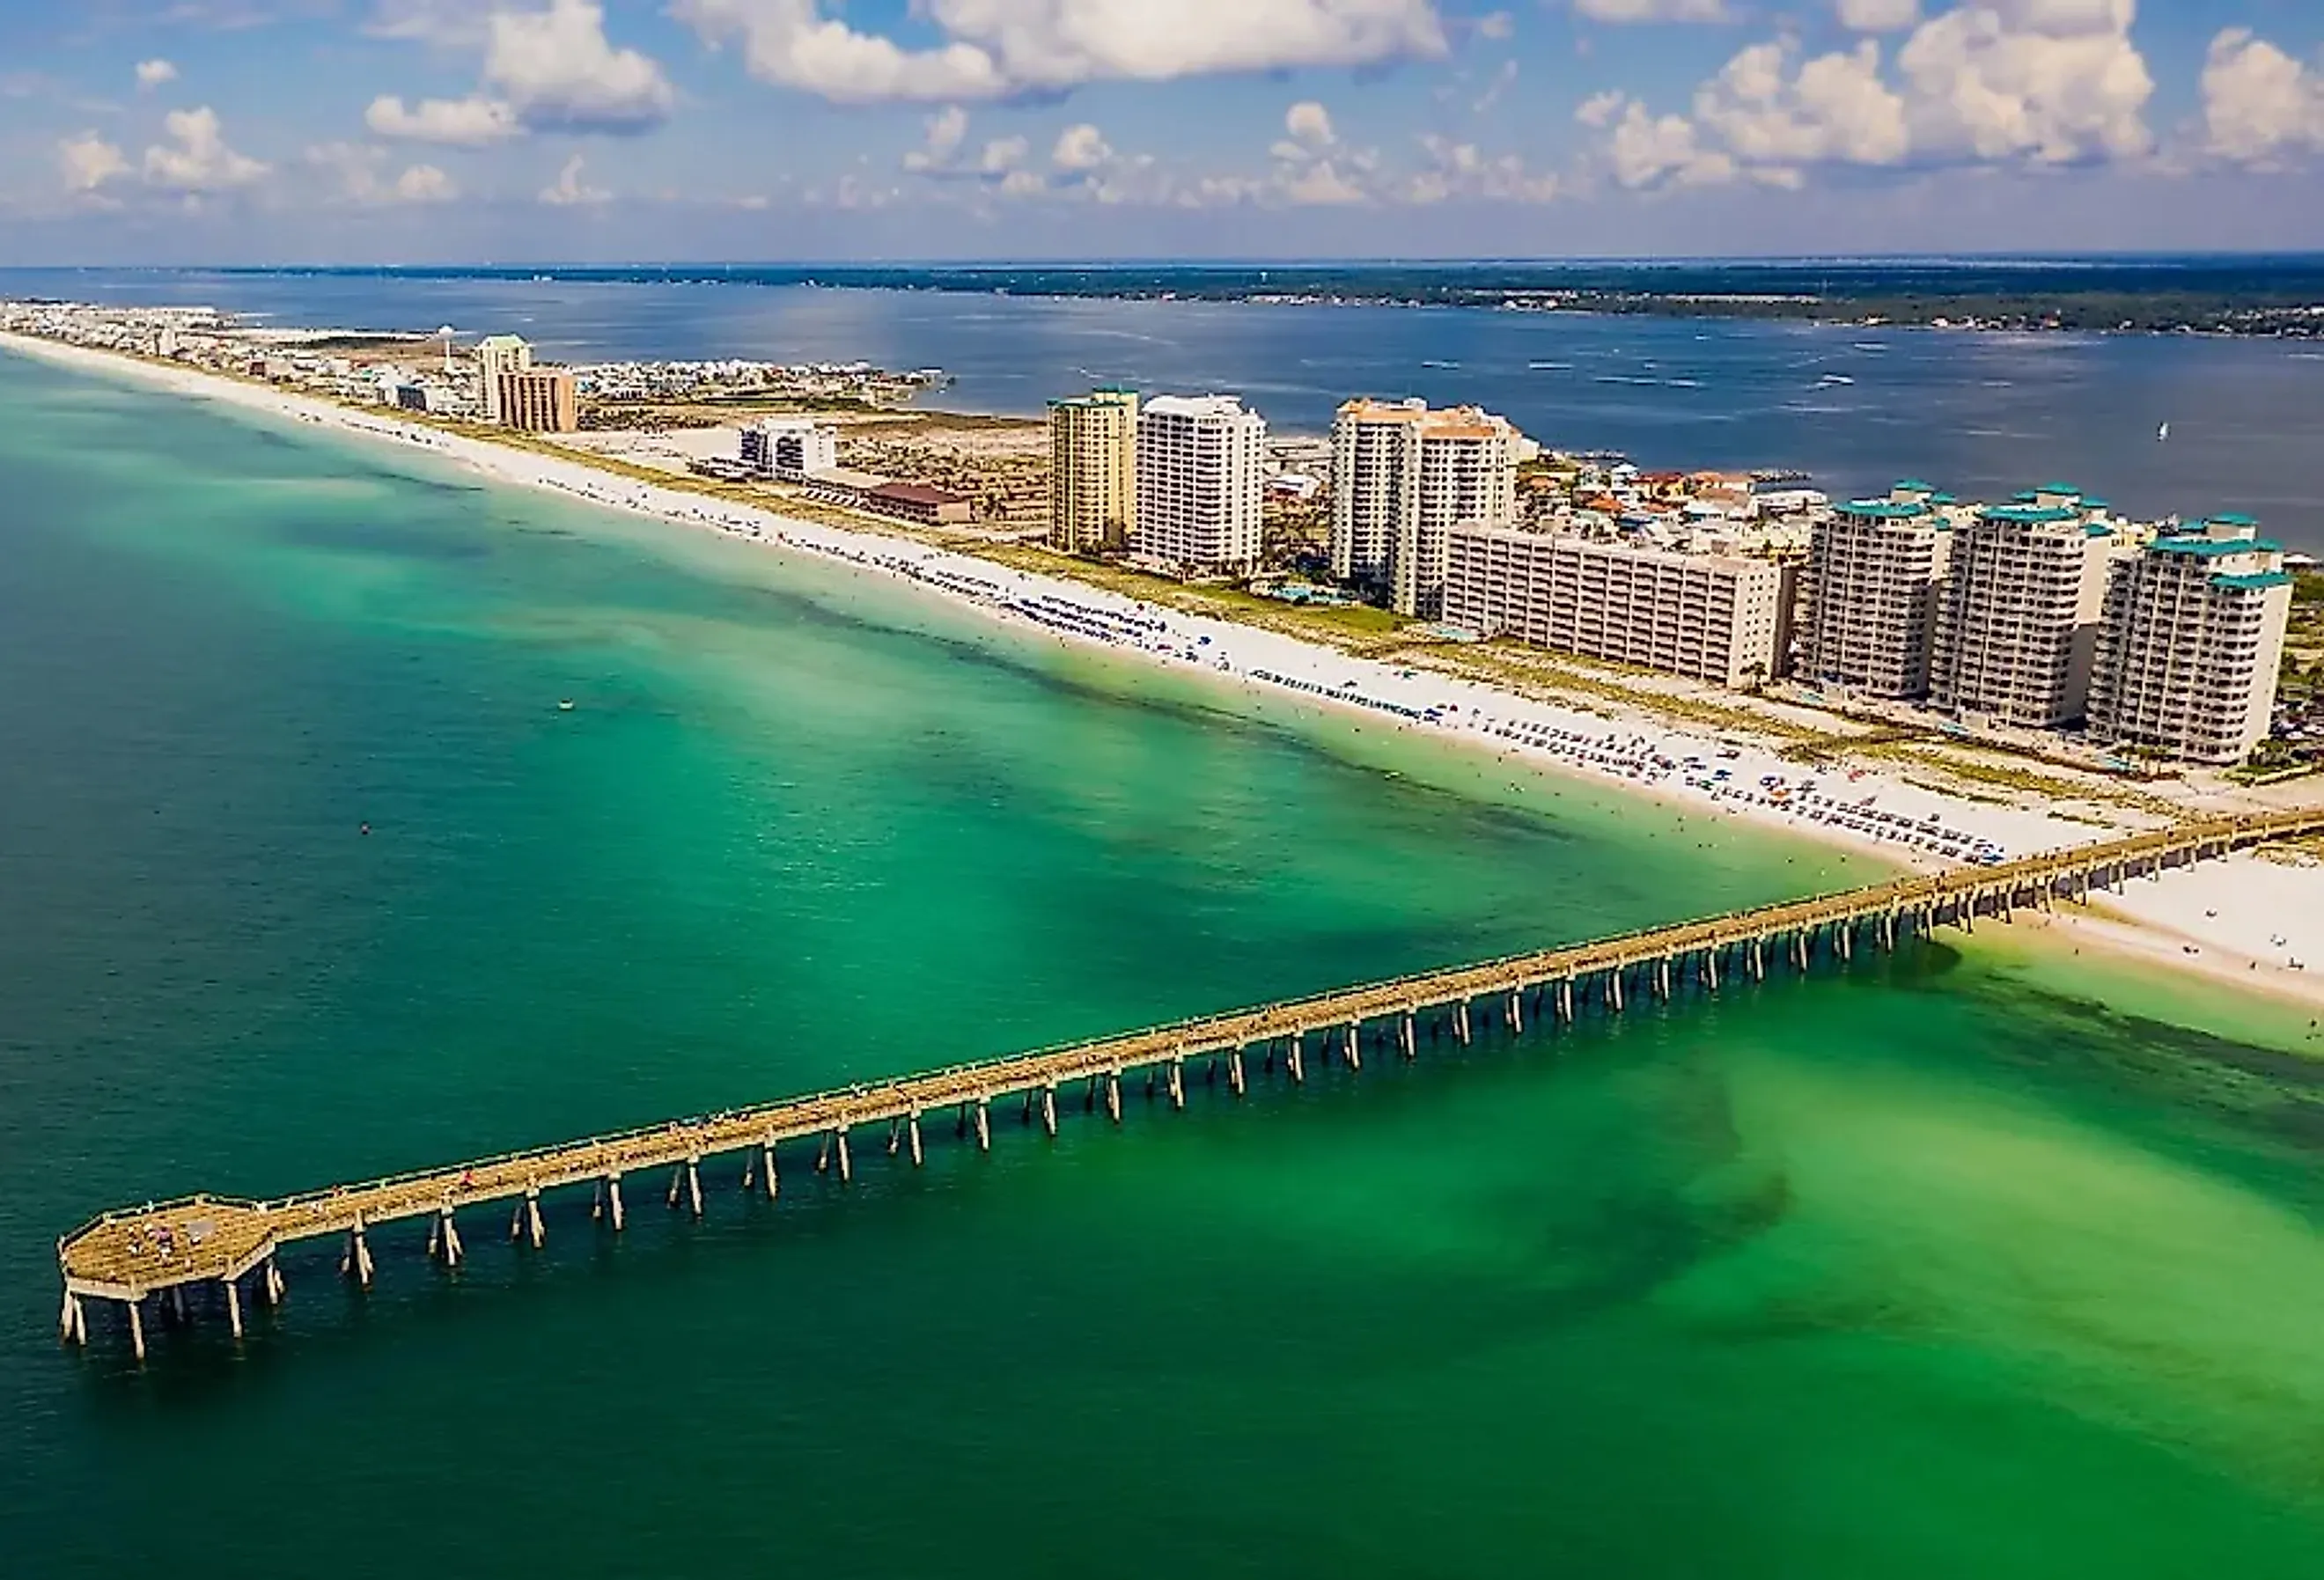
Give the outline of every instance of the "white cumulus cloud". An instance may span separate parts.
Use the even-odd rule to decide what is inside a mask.
[[[396,202],[406,204],[429,204],[452,201],[460,195],[456,184],[440,167],[420,162],[407,167],[395,179],[391,189]]]
[[[550,207],[584,207],[602,205],[612,201],[612,193],[607,189],[589,185],[584,178],[586,162],[583,155],[575,153],[567,160],[555,181],[538,194],[538,201]]]
[[[1062,91],[1087,82],[1111,79],[1161,80],[1214,74],[1378,64],[1401,59],[1441,57],[1449,46],[1435,0],[918,0],[913,11],[942,36],[938,42],[918,48],[852,26],[827,0],[675,0],[671,12],[711,44],[739,42],[747,69],[761,79],[842,102],[973,100]]]
[[[1286,113],[1285,128],[1290,138],[1304,148],[1312,150],[1330,147],[1337,140],[1331,117],[1325,106],[1316,101],[1304,101],[1293,105]]]
[[[1729,154],[1705,146],[1693,123],[1676,114],[1656,116],[1642,102],[1624,98],[1618,115],[1600,106],[1609,131],[1605,149],[1608,164],[1617,182],[1625,188],[1637,189],[1665,185],[1688,186],[1719,184],[1736,179],[1738,165]]]
[[[1621,115],[1628,100],[1628,95],[1619,90],[1605,90],[1591,96],[1576,107],[1575,118],[1578,123],[1592,129],[1602,130],[1612,125]]]
[[[615,46],[604,32],[604,8],[595,0],[550,0],[545,9],[519,11],[410,5],[383,8],[371,28],[379,36],[418,39],[444,48],[481,46],[484,51],[479,89],[461,99],[427,98],[411,105],[397,95],[378,96],[366,111],[366,125],[375,136],[458,146],[480,146],[529,131],[623,134],[646,131],[665,122],[675,106],[676,92],[657,61],[633,49]]]
[[[961,106],[951,106],[926,118],[922,146],[907,152],[900,162],[906,171],[941,180],[966,180],[1001,188],[1012,195],[1022,195],[1028,189],[1028,180],[1045,186],[1047,180],[1023,169],[1032,150],[1029,140],[1021,134],[987,140],[973,155],[965,152],[970,116]]]
[[[1554,173],[1531,171],[1518,155],[1489,156],[1476,145],[1429,133],[1419,139],[1429,163],[1408,180],[1401,195],[1407,203],[1426,204],[1462,199],[1534,203],[1548,202],[1559,193],[1562,183]]]
[[[1601,95],[1583,104],[1578,118],[1604,133],[1598,153],[1621,185],[1645,186],[1744,178],[1788,187],[1824,166],[2051,165],[2140,159],[2153,147],[2145,115],[2154,83],[2131,36],[2136,0],[1968,0],[1913,27],[1890,60],[1877,39],[1808,59],[1792,39],[1750,46],[1696,90],[1689,115],[1659,115],[1621,95]],[[1871,0],[1840,0],[1841,15],[1865,32],[1909,19],[1906,8]]]
[[[1711,22],[1728,21],[1729,14],[1724,0],[1572,0],[1575,14],[1594,21],[1619,24]]]
[[[2324,150],[2324,69],[2313,69],[2245,28],[2230,28],[2218,33],[2210,44],[2200,82],[2207,150],[2218,157],[2239,162],[2266,163],[2294,154]]]
[[[1059,170],[1078,172],[1097,170],[1111,162],[1115,157],[1114,151],[1096,125],[1082,122],[1065,128],[1058,136],[1051,152],[1051,163]]]
[[[134,68],[135,81],[141,88],[151,89],[176,80],[179,76],[178,68],[167,59],[154,58],[138,62]]]
[[[1774,42],[1742,51],[1695,97],[1694,116],[1741,165],[1781,170],[1829,162],[1875,165],[1897,164],[1912,146],[1904,99],[1881,79],[1879,45],[1868,40],[1852,51],[1827,54],[1794,66],[1792,50]]]
[[[467,147],[482,146],[516,135],[521,129],[513,108],[503,101],[477,96],[456,100],[430,98],[409,105],[398,96],[383,95],[374,99],[365,112],[365,125],[376,135],[391,139]]]
[[[924,124],[924,142],[922,147],[907,152],[902,161],[905,170],[919,172],[928,172],[950,168],[964,140],[969,124],[968,113],[959,106],[949,106],[928,116]]]
[[[2145,152],[2153,143],[2144,115],[2155,85],[2130,34],[2136,0],[1979,0],[1930,20],[1911,34],[1896,59],[1911,105],[1914,147],[1929,154],[1984,161],[2019,159],[2040,164],[2062,164],[2105,157],[2126,158]]]
[[[143,157],[143,174],[149,185],[189,195],[221,192],[245,187],[266,176],[269,166],[234,150],[226,142],[219,117],[208,106],[168,114],[163,124],[168,141],[147,147]]]
[[[525,126],[542,130],[626,133],[647,129],[667,119],[674,105],[675,93],[658,63],[633,49],[613,47],[605,36],[604,8],[593,0],[553,0],[547,10],[535,13],[495,13],[491,19],[484,75],[486,84],[509,102]]]
[[[66,190],[77,196],[95,193],[108,182],[128,173],[129,162],[120,148],[107,142],[93,131],[60,141],[55,149],[59,168]]]
[[[1920,0],[1835,0],[1835,12],[1840,25],[1854,31],[1868,32],[1900,32],[1914,26],[1921,18]]]
[[[367,208],[443,203],[459,196],[457,185],[447,172],[433,164],[415,163],[390,175],[385,150],[359,143],[334,143],[308,149],[306,162],[328,176],[337,189],[329,195],[342,201]]]

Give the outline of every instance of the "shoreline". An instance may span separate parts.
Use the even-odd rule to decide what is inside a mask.
[[[1136,263],[1062,259],[1010,264],[835,263],[820,270],[795,265],[791,280],[740,279],[720,265],[549,265],[475,270],[424,266],[346,270],[423,282],[551,282],[641,287],[747,288],[976,297],[1001,294],[1029,301],[1105,305],[1170,302],[1220,308],[1386,309],[1797,327],[1836,331],[1886,329],[1947,334],[2087,337],[2098,340],[2182,338],[2324,345],[2324,335],[2288,330],[2285,321],[2306,328],[2304,300],[2236,308],[2221,300],[2215,312],[2262,316],[2272,321],[2249,327],[2206,320],[2206,315],[2126,320],[2118,310],[2093,321],[2066,322],[2057,308],[2036,312],[2019,307],[2014,319],[1984,316],[2021,294],[2043,295],[2038,284],[2015,292],[1937,293],[1938,304],[1903,317],[1895,296],[1809,294],[1804,281],[1792,291],[1665,291],[1606,285],[1508,285],[1443,296],[1322,288],[1268,290],[1260,285],[1214,293],[1175,284],[1097,291],[1029,284],[1013,275],[1137,269]],[[1391,265],[1384,259],[1354,265],[1295,260],[1171,261],[1159,266],[1288,273],[1392,267],[1425,269],[1463,267],[1474,260],[1440,258]],[[1618,267],[1620,259],[1542,259],[1497,261],[1516,268]],[[1711,257],[1680,262],[1710,268],[1781,266],[1799,260]],[[302,271],[248,266],[221,273],[260,277]],[[936,276],[909,283],[899,279],[828,277],[884,273]],[[1995,254],[1985,263],[2024,266],[2040,260]],[[1903,265],[1929,260],[1906,257],[1887,260]]]
[[[392,446],[414,448],[496,481],[888,576],[1005,625],[1337,715],[1369,715],[1406,733],[1563,778],[1637,796],[1665,808],[1763,827],[1916,872],[1937,871],[2094,842],[2122,831],[2015,807],[1982,804],[1861,768],[1805,769],[1764,744],[1675,726],[1641,713],[1610,718],[1434,671],[1367,659],[1254,626],[1177,612],[1067,578],[1026,571],[866,528],[853,530],[629,477],[589,464],[579,452],[568,459],[209,373],[26,336],[0,333],[0,350]],[[2227,947],[2173,906],[2146,906],[2107,923],[2080,923],[2090,938],[2111,951],[2197,969],[2198,956],[2168,954],[2187,946]],[[2271,969],[2271,986],[2324,1003],[2324,938],[2319,938],[2313,986],[2289,970]],[[2313,887],[2307,902],[2324,924],[2324,866],[2304,869]],[[2231,931],[2266,926],[2238,906]]]

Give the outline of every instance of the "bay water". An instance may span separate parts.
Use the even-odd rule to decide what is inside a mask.
[[[1937,947],[1555,1032],[1228,1095],[1198,1083],[1183,1115],[1133,1091],[1124,1126],[1070,1109],[1055,1143],[1007,1108],[989,1157],[941,1127],[919,1172],[865,1137],[852,1190],[788,1155],[779,1204],[748,1199],[721,1163],[698,1224],[635,1179],[628,1233],[601,1233],[579,1195],[550,1199],[547,1249],[519,1252],[479,1210],[457,1275],[429,1269],[418,1224],[379,1232],[380,1285],[353,1296],[322,1245],[289,1255],[290,1302],[235,1346],[216,1314],[161,1335],[142,1370],[102,1307],[86,1354],[56,1345],[53,1239],[95,1210],[193,1188],[272,1195],[1854,882],[1879,869],[1814,846],[1004,629],[885,580],[482,483],[427,460],[0,356],[0,1567],[16,1576],[167,1564],[171,1572],[628,1575],[818,1566],[861,1574],[1899,1575],[2313,1575],[2324,1563],[2324,1263],[2319,1086],[2306,1014],[2025,947]]]
[[[2066,482],[2143,519],[2246,511],[2292,547],[2324,555],[2324,488],[2319,488],[2314,439],[2324,421],[2324,350],[2315,343],[2189,336],[2031,334],[1448,308],[1075,299],[695,281],[538,280],[433,274],[49,269],[0,271],[0,295],[217,306],[275,326],[519,333],[567,361],[743,357],[943,367],[955,379],[937,405],[1037,416],[1049,399],[1117,382],[1151,393],[1240,392],[1279,432],[1323,434],[1339,402],[1357,394],[1483,403],[1549,447],[1622,451],[1649,468],[1799,468],[1836,496],[1855,497],[1917,476],[1966,497],[1997,500],[2040,483]]]

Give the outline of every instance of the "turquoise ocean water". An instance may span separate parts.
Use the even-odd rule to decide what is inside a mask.
[[[57,1348],[52,1239],[94,1209],[190,1188],[272,1194],[1862,880],[1873,870],[1834,855],[1022,636],[881,581],[493,487],[423,462],[0,357],[0,1572],[41,1576],[167,1562],[172,1572],[629,1575],[816,1566],[868,1575],[2311,1575],[2324,1569],[2324,1195],[2315,1169],[2324,1123],[2301,1016],[2042,955],[1935,949],[1568,1033],[1230,1097],[1198,1087],[1185,1115],[1134,1096],[1121,1130],[1074,1112],[1055,1144],[1005,1122],[990,1158],[941,1137],[921,1173],[871,1154],[846,1193],[789,1158],[779,1206],[747,1201],[722,1171],[698,1225],[638,1188],[628,1234],[600,1235],[579,1198],[552,1200],[546,1252],[517,1252],[482,1213],[456,1277],[426,1267],[416,1226],[380,1234],[381,1286],[353,1298],[323,1249],[290,1258],[291,1301],[237,1350],[215,1317],[163,1335],[141,1372],[106,1312],[86,1356]]]

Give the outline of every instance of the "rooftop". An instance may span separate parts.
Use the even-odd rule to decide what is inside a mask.
[[[1126,388],[1103,387],[1084,395],[1051,398],[1047,403],[1051,408],[1084,409],[1120,409],[1136,398],[1137,392]]]
[[[1243,421],[1260,420],[1259,414],[1244,408],[1240,396],[1229,394],[1210,394],[1199,396],[1162,395],[1148,401],[1143,407],[1145,415],[1197,420]]]
[[[1988,508],[1981,513],[1981,519],[1999,523],[2029,526],[2058,524],[2080,521],[2080,512],[2060,507],[2043,507],[2017,504]]]
[[[1368,397],[1360,397],[1344,402],[1338,409],[1338,415],[1359,421],[1410,423],[1421,421],[1429,412],[1425,402],[1416,399],[1388,401]]]
[[[1916,502],[1903,502],[1883,499],[1852,501],[1842,508],[1848,513],[1877,520],[1916,520],[1926,518],[1930,513],[1928,505]]]
[[[2282,546],[2274,541],[2255,537],[2215,538],[2196,533],[2158,537],[2151,547],[2153,552],[2209,559],[2251,553],[2280,553]]]
[[[899,503],[934,506],[970,503],[964,497],[928,485],[899,481],[882,482],[866,491],[870,495]]]
[[[2218,574],[2209,578],[2212,586],[2233,590],[2258,590],[2292,585],[2293,578],[2290,572],[2282,570],[2241,574]]]

